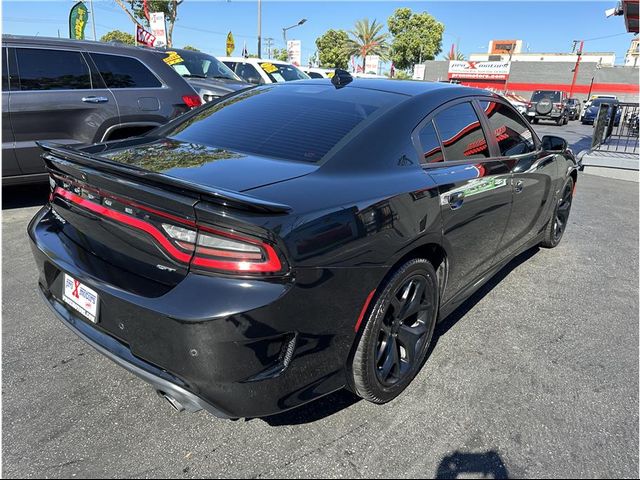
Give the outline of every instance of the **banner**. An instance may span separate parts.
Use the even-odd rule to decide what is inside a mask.
[[[510,70],[510,62],[494,61],[481,62],[471,61],[449,61],[448,79],[476,79],[505,80],[508,78]]]
[[[155,42],[154,46],[159,47],[163,47],[167,46],[167,39],[166,30],[165,17],[163,12],[155,12],[150,14],[150,29],[155,38]]]
[[[136,39],[138,44],[144,45],[148,46],[153,47],[156,40],[156,37],[151,33],[147,31],[141,26],[137,24],[136,31]]]
[[[413,70],[412,80],[424,80],[425,76],[425,64],[415,64]]]
[[[74,39],[84,40],[85,37],[84,32],[86,26],[88,15],[88,11],[86,5],[82,1],[78,1],[71,9],[69,17],[69,38]]]
[[[231,56],[235,48],[235,45],[234,38],[231,31],[229,31],[226,41],[226,56]]]
[[[366,57],[365,62],[365,73],[370,74],[379,74],[380,57],[376,55],[371,55]]]
[[[288,61],[294,65],[299,66],[301,65],[301,40],[287,40],[287,45]]]

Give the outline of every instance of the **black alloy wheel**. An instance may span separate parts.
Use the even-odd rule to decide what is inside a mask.
[[[569,177],[565,183],[560,195],[552,216],[545,231],[545,237],[541,245],[548,248],[553,248],[559,244],[566,229],[568,222],[573,198],[574,182],[573,178]]]
[[[354,392],[363,398],[376,403],[384,403],[394,398],[401,393],[415,376],[424,362],[436,322],[438,307],[438,282],[434,268],[427,259],[413,259],[400,267],[384,285],[379,288],[380,294],[368,317],[354,356],[352,367]]]

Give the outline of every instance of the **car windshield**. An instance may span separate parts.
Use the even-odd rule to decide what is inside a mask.
[[[237,75],[223,63],[214,57],[210,55],[200,52],[185,50],[179,52],[173,51],[167,51],[164,61],[170,65],[181,75],[188,78],[219,78],[242,81]]]
[[[227,99],[212,105],[185,119],[166,134],[170,139],[238,152],[283,159],[314,163],[318,162],[341,141],[391,107],[404,99],[400,94],[362,89],[336,89],[331,86],[300,83],[296,85],[270,85],[254,88],[232,96]]]
[[[535,91],[530,101],[537,102],[545,98],[549,98],[553,102],[560,102],[561,98],[561,91]]]
[[[612,99],[603,98],[599,98],[592,101],[591,106],[599,106],[604,103],[606,103],[612,105],[616,103],[617,103],[617,101]]]
[[[262,69],[265,72],[272,82],[283,82],[297,80],[309,79],[310,77],[293,65],[287,64],[280,64],[268,62],[262,62],[259,64]]]

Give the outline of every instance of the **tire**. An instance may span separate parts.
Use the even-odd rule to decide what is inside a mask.
[[[538,124],[539,120],[538,118],[534,118],[533,121],[534,124]]]
[[[560,195],[545,229],[544,237],[540,244],[543,248],[555,248],[560,242],[566,229],[569,217],[572,202],[574,182],[573,177],[570,176],[566,181],[560,193]]]
[[[561,117],[556,120],[556,125],[558,125],[558,126],[563,124],[563,120],[564,121],[562,117]]]
[[[439,302],[438,282],[435,269],[428,260],[421,258],[409,260],[401,266],[379,287],[375,302],[368,315],[353,357],[351,368],[351,385],[355,394],[368,401],[379,404],[388,402],[402,393],[419,371],[425,359],[432,337],[438,314]]]

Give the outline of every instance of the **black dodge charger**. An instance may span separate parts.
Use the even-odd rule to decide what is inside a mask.
[[[367,400],[382,404],[402,393],[425,361],[435,326],[516,255],[536,245],[556,247],[566,228],[578,171],[574,157],[561,137],[538,138],[525,119],[502,98],[489,92],[450,84],[358,79],[340,71],[333,78],[262,86],[239,92],[195,110],[142,137],[79,148],[42,144],[51,184],[50,200],[27,227],[40,273],[39,284],[43,297],[64,324],[103,354],[151,384],[175,409],[205,410],[226,418],[264,416],[289,409],[345,387]]]

